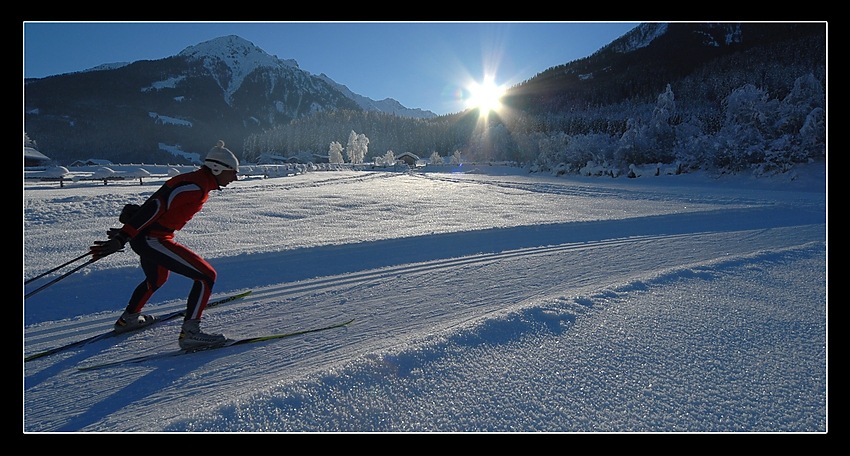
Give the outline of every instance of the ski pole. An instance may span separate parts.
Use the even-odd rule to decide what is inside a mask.
[[[28,284],[40,278],[50,274],[81,259],[91,254],[91,252],[86,252],[78,257],[71,260],[65,263],[43,273],[36,276],[25,281],[25,284]]]
[[[30,297],[40,291],[57,282],[97,260],[96,258],[92,258],[86,262],[63,274],[55,278],[49,282],[34,290],[30,292],[25,295],[25,299]]]

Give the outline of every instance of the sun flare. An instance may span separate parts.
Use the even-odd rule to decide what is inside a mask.
[[[467,88],[469,95],[466,102],[467,108],[478,108],[482,116],[487,114],[492,111],[498,111],[502,108],[501,99],[505,92],[505,87],[502,85],[498,85],[490,78],[489,78],[480,83],[474,82]]]

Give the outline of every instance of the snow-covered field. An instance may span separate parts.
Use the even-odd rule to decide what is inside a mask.
[[[176,238],[208,259],[219,272],[213,299],[250,288],[250,297],[207,310],[202,328],[235,337],[299,330],[355,318],[346,328],[111,369],[79,371],[79,367],[135,355],[177,350],[178,320],[141,332],[23,363],[23,432],[770,432],[823,433],[827,432],[827,198],[825,164],[814,164],[772,178],[646,175],[637,179],[540,176],[513,169],[481,167],[461,173],[427,171],[407,173],[360,171],[318,172],[272,179],[246,178],[212,194],[205,208]],[[103,238],[126,202],[142,202],[162,181],[97,183],[24,182],[24,278],[31,278],[84,253],[92,241]],[[141,277],[132,251],[109,256],[23,300],[23,356],[109,330]],[[182,309],[191,282],[174,274],[145,309],[154,315]],[[28,294],[51,276],[23,287]]]

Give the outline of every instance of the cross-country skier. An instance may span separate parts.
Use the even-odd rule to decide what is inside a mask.
[[[109,240],[96,242],[89,248],[96,260],[122,249],[127,242],[138,255],[145,278],[134,290],[124,312],[114,325],[115,332],[124,332],[146,326],[154,322],[156,317],[142,314],[141,310],[156,290],[163,286],[171,271],[194,280],[187,302],[187,309],[178,341],[181,349],[191,349],[225,343],[226,337],[221,334],[208,334],[201,331],[199,327],[201,316],[209,300],[216,277],[216,271],[208,262],[192,251],[174,240],[174,234],[201,210],[211,190],[220,189],[237,180],[239,163],[234,154],[226,148],[224,141],[219,140],[216,146],[211,149],[200,169],[175,176],[169,179],[139,207],[135,214],[128,218],[120,229],[112,229],[108,231]]]

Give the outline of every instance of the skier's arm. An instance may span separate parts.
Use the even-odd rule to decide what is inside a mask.
[[[108,241],[96,241],[89,247],[94,259],[98,259],[122,250],[125,244],[139,233],[143,229],[158,218],[162,211],[159,209],[162,205],[159,197],[163,191],[162,189],[153,195],[140,207],[132,214],[125,213],[127,207],[123,210],[120,219],[125,222],[121,228],[110,228],[107,232]]]

